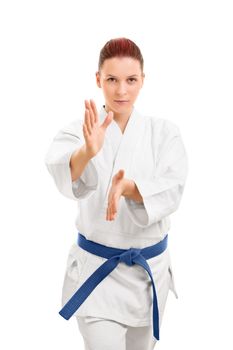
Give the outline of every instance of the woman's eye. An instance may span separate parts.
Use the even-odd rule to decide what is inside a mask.
[[[138,80],[134,78],[130,78],[127,80],[131,83],[135,81],[136,81]],[[112,81],[110,82],[115,81],[116,81],[116,79],[111,77],[106,80],[108,81]]]
[[[134,78],[129,78],[130,83],[131,82],[136,81],[136,79]]]

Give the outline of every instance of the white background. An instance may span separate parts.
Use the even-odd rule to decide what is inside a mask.
[[[161,339],[155,348],[162,349],[229,349],[233,347],[232,334],[232,221],[232,122],[233,70],[232,35],[233,29],[231,1],[184,0],[170,1],[50,1],[9,1],[0,1],[0,38],[1,148],[1,240],[0,244],[1,302],[0,308],[2,349],[83,349],[82,339],[75,319],[66,322],[59,314],[62,282],[69,247],[76,239],[75,221],[76,203],[62,196],[57,190],[44,164],[44,156],[53,137],[64,124],[84,114],[84,99],[94,98],[99,109],[103,102],[102,92],[96,85],[95,80],[99,51],[108,39],[124,36],[136,42],[144,55],[146,80],[135,106],[147,114],[166,118],[176,123],[180,128],[189,158],[189,174],[179,211],[171,215],[172,226],[169,235],[169,244],[179,299],[169,294],[161,332]]]

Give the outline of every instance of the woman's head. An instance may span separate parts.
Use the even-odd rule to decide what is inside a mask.
[[[106,43],[100,52],[98,67],[98,72],[96,72],[96,79],[98,87],[102,88],[105,99],[106,110],[112,110],[117,115],[125,115],[130,113],[133,105],[143,84],[145,74],[143,72],[144,61],[139,48],[134,42],[126,38],[115,38],[117,39],[112,39]],[[124,102],[116,102],[118,101],[126,101]]]
[[[105,60],[108,59],[116,57],[130,57],[134,59],[139,61],[142,73],[143,73],[144,63],[144,61],[141,52],[139,48],[132,40],[125,38],[115,38],[117,39],[112,39],[107,42],[103,47],[100,52],[99,59],[98,67],[98,71],[100,72]]]

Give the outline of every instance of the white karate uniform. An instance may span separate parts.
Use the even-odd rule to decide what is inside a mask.
[[[106,259],[92,254],[82,249],[76,244],[78,231],[88,239],[107,246],[125,249],[132,247],[137,248],[142,248],[153,245],[163,239],[168,232],[170,227],[169,215],[178,209],[184,188],[188,169],[187,155],[181,137],[179,129],[174,123],[166,119],[145,116],[134,107],[123,134],[117,123],[113,120],[106,130],[105,138],[103,146],[96,156],[91,159],[78,180],[72,182],[69,163],[72,152],[82,146],[85,142],[82,130],[83,120],[75,120],[66,125],[54,138],[45,158],[45,162],[49,171],[52,176],[59,191],[65,196],[76,201],[77,207],[77,217],[75,222],[74,241],[69,251],[65,273],[62,294],[62,307],[84,282]],[[150,277],[146,271],[139,265],[129,266],[121,262],[93,291],[75,313],[77,317],[91,316],[113,320],[133,327],[152,326],[152,308],[153,296]],[[158,300],[159,314],[161,323],[164,308],[169,289],[177,296],[168,247],[162,254],[147,261],[152,271]],[[143,199],[143,203],[138,203],[125,197],[120,198],[116,218],[112,221],[106,221],[106,214],[109,191],[111,187],[112,177],[121,169],[125,170],[125,178],[134,180]],[[107,113],[103,105],[99,111],[100,123],[102,123]]]
[[[81,334],[82,334],[85,348],[85,350],[153,350],[157,342],[157,340],[152,336],[153,332],[153,326],[133,327],[108,319],[91,317],[87,316],[88,317],[77,317],[78,326]]]

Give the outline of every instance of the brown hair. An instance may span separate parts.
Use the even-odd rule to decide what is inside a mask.
[[[98,67],[99,72],[105,60],[108,59],[115,57],[130,57],[135,59],[139,61],[140,63],[141,69],[143,73],[144,63],[143,57],[139,48],[132,40],[122,37],[121,38],[117,38],[109,40],[103,47],[100,52],[99,58]]]

